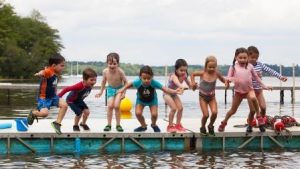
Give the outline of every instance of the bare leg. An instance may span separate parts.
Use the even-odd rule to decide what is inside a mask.
[[[211,110],[211,115],[210,122],[208,126],[211,127],[213,126],[215,121],[217,117],[217,114],[218,112],[216,99],[215,98],[209,102],[209,106]]]
[[[116,120],[116,124],[119,125],[120,125],[120,106],[121,98],[122,94],[120,93],[116,95],[114,102],[115,116]]]
[[[227,113],[224,120],[222,121],[225,123],[227,123],[230,117],[234,114],[235,114],[240,104],[243,99],[243,98],[238,95],[234,95],[231,108]]]
[[[262,91],[257,95],[255,96],[257,96],[257,100],[259,104],[261,115],[262,117],[266,116],[266,104],[265,99],[263,93],[263,91]]]
[[[169,126],[173,125],[173,120],[177,109],[176,104],[171,96],[166,94],[165,96],[164,94],[164,99],[167,104],[170,108],[169,117]]]
[[[107,109],[108,107],[107,114],[107,119],[108,125],[111,125],[112,123],[112,115],[114,107],[114,103],[115,97],[110,97],[108,101],[108,105]]]
[[[176,124],[180,124],[181,123],[183,108],[182,103],[179,97],[177,95],[174,99],[177,107],[177,115]]]
[[[199,98],[199,102],[202,113],[203,114],[201,122],[201,128],[205,128],[207,120],[209,116],[208,104],[202,99]]]
[[[137,104],[135,110],[136,116],[138,120],[143,128],[146,128],[147,126],[145,122],[144,115],[143,117],[143,112],[144,106],[139,104]]]
[[[152,105],[154,106],[150,106],[151,118],[152,126],[156,126],[156,124],[158,113],[158,109],[156,105]]]
[[[86,124],[86,122],[88,118],[90,113],[89,109],[84,109],[83,112],[83,116],[81,124],[82,122],[82,124]]]
[[[44,118],[48,116],[49,114],[49,110],[46,108],[42,108],[40,111],[36,110],[32,111],[32,113],[38,117],[40,117]]]
[[[56,122],[60,124],[61,124],[62,121],[64,117],[68,107],[68,105],[63,99],[59,99],[59,109],[60,107],[58,114]]]
[[[74,119],[74,125],[78,126],[80,120],[82,115],[78,116],[76,115]]]

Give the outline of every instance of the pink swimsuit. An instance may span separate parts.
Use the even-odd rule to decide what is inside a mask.
[[[245,94],[252,90],[253,90],[253,88],[252,79],[253,79],[260,83],[263,88],[267,88],[266,87],[262,82],[260,78],[259,78],[252,65],[250,64],[247,65],[247,68],[244,67],[246,66],[241,66],[237,61],[234,66],[235,69],[233,69],[232,65],[229,69],[227,79],[233,82],[234,82],[234,91],[240,94]]]

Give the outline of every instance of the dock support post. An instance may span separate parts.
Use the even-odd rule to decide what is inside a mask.
[[[52,136],[51,135],[50,144],[51,153],[54,153],[54,137]]]
[[[284,104],[284,90],[280,90],[280,104]]]
[[[223,134],[222,141],[222,150],[225,151],[225,140],[226,138]]]
[[[247,140],[242,144],[238,147],[239,149],[243,148],[255,138],[257,136],[253,136]]]
[[[268,136],[269,138],[281,148],[285,147],[280,143],[273,137],[272,136]]]
[[[8,135],[7,142],[7,154],[10,154],[11,150],[10,152],[11,147],[11,143],[10,138]]]
[[[291,89],[291,103],[294,104],[295,103],[294,98],[295,98],[294,95],[294,89]]]
[[[162,136],[161,145],[161,151],[164,151],[165,149],[165,138],[166,137]]]
[[[102,150],[114,140],[117,138],[115,137],[112,138],[102,145],[101,145],[99,149]]]
[[[196,149],[197,151],[201,151],[203,148],[203,142],[202,137],[197,137],[196,140]]]
[[[121,143],[121,153],[124,153],[125,151],[125,141],[124,136],[122,136]]]
[[[27,148],[33,153],[35,153],[36,152],[34,148],[32,148],[29,144],[25,143],[22,139],[16,136],[15,138],[22,144]]]
[[[130,136],[128,137],[137,145],[142,149],[145,150],[147,149],[144,147],[145,146],[140,143],[134,138]]]
[[[263,144],[264,140],[264,136],[259,136],[261,137],[260,142],[261,140],[260,147],[262,150],[264,147],[264,142]]]
[[[190,151],[191,147],[190,149],[190,138],[184,138],[184,142],[185,148],[184,146],[185,151]]]

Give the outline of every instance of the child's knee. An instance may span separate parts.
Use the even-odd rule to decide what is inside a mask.
[[[250,99],[251,102],[253,103],[257,102],[257,98],[255,96],[251,96]]]
[[[59,107],[65,109],[66,109],[68,108],[68,104],[64,101],[60,102],[60,103]]]
[[[176,112],[176,108],[171,108],[170,111],[171,113],[175,113]]]
[[[211,115],[212,113],[212,116],[216,117],[218,113],[217,111],[212,111]]]
[[[181,106],[180,105],[177,109],[178,112],[182,112],[183,111],[183,107]]]
[[[49,115],[49,110],[43,110],[39,112],[38,116],[41,117],[45,118],[46,117]]]
[[[114,105],[112,104],[108,104],[108,109],[114,109]]]
[[[90,113],[90,111],[88,110],[84,110],[83,112],[84,116],[88,116]]]
[[[207,119],[209,116],[209,114],[203,114],[202,118]]]
[[[141,111],[137,111],[135,112],[136,116],[142,116],[142,112]]]

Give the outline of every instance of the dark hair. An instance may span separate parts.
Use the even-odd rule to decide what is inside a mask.
[[[119,55],[116,53],[110,53],[107,55],[107,59],[106,63],[111,62],[113,62],[113,59],[115,59],[119,65]]]
[[[56,65],[61,63],[65,61],[65,59],[61,54],[57,53],[53,54],[49,59],[48,62],[49,66],[54,65],[52,64],[56,64]]]
[[[91,68],[86,68],[85,70],[84,68],[83,75],[83,80],[88,80],[88,79],[93,77],[97,77],[97,73]]]
[[[149,74],[150,76],[154,76],[153,72],[151,67],[147,65],[143,66],[140,70],[139,77],[140,75],[141,77],[142,73]]]
[[[233,64],[232,65],[234,70],[234,67],[236,61],[236,56],[237,56],[241,53],[247,53],[248,55],[248,52],[246,48],[242,47],[238,48],[237,48],[235,52],[235,56],[233,60]],[[245,67],[246,70],[248,64],[248,62]]]
[[[175,75],[178,77],[176,70],[183,66],[189,67],[188,66],[187,62],[183,59],[177,59],[175,63]],[[187,72],[186,72],[187,74],[189,73]]]
[[[259,57],[259,49],[258,51],[257,47],[253,46],[249,46],[247,50],[248,50],[249,54],[251,52],[258,54]]]

